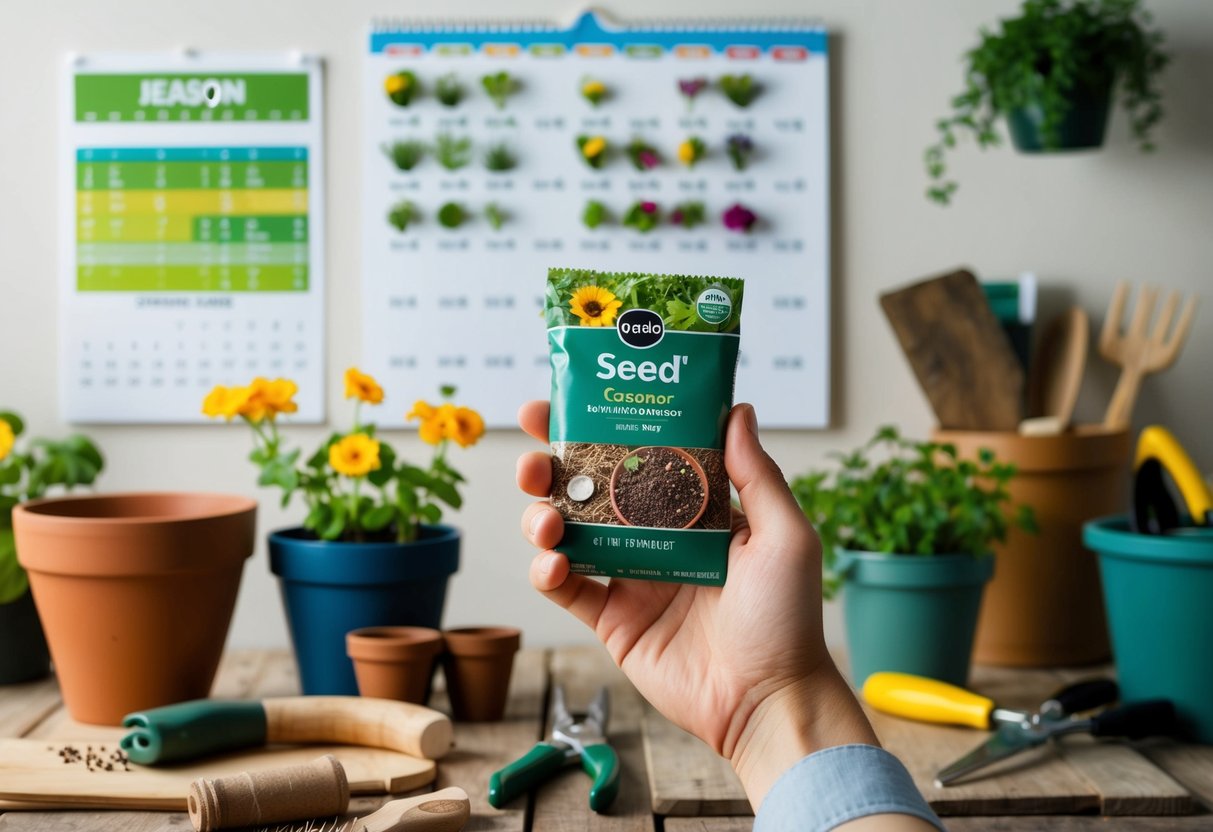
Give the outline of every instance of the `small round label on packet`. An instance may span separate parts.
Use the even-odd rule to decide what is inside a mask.
[[[715,325],[721,324],[729,318],[732,312],[732,302],[730,296],[720,288],[712,287],[705,290],[698,295],[695,306],[698,316],[707,323]]]
[[[580,475],[571,479],[567,485],[566,492],[569,498],[577,502],[583,502],[590,499],[593,495],[595,490],[594,481],[588,476]]]

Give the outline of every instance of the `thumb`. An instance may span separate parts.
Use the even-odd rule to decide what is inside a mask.
[[[736,488],[752,534],[758,537],[783,537],[808,529],[808,522],[792,494],[779,467],[761,446],[758,436],[755,410],[751,404],[738,404],[731,411],[727,425],[724,462],[730,479]]]

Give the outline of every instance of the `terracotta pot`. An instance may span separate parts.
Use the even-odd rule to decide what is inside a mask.
[[[710,488],[706,474],[700,462],[687,452],[680,448],[669,446],[645,446],[630,452],[619,460],[612,471],[609,484],[609,494],[612,508],[616,516],[625,527],[634,525],[622,512],[617,501],[617,483],[624,469],[624,464],[628,458],[642,454],[646,451],[667,450],[681,458],[696,474],[701,484],[703,497],[697,511],[681,528],[689,528],[699,522],[706,510],[709,502]]]
[[[29,573],[32,591],[43,623],[66,706],[72,718],[85,723],[117,725],[128,712],[208,696],[219,661],[239,587],[244,560],[253,552],[256,503],[249,498],[225,495],[178,493],[137,493],[38,500],[17,507],[13,514],[19,560]]]
[[[995,547],[996,561],[994,578],[987,587],[978,623],[974,659],[978,663],[1026,667],[1044,667],[1096,663],[1111,655],[1097,558],[1082,543],[1082,524],[1091,519],[1124,510],[1129,498],[1128,462],[1132,446],[1130,433],[1093,426],[1080,426],[1063,435],[1030,437],[1008,432],[937,431],[935,440],[954,443],[962,456],[974,458],[982,447],[991,449],[1001,461],[1014,463],[1019,471],[1008,487],[1014,500],[1033,506],[1040,531],[1036,536],[1012,529],[1006,543]]]
[[[518,629],[506,627],[473,627],[443,631],[447,651],[443,657],[443,664],[454,720],[474,722],[501,720],[504,713],[515,654],[520,648],[521,634]]]
[[[353,662],[359,692],[361,696],[425,704],[429,697],[431,680],[436,661],[443,648],[443,636],[438,630],[421,627],[368,627],[349,632],[346,637],[347,653]]]

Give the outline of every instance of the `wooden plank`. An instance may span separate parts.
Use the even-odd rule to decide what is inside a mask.
[[[667,818],[664,823],[664,832],[751,832],[755,821],[754,816],[744,817],[732,817],[721,816],[717,817],[687,818]]]
[[[645,702],[601,646],[561,648],[554,652],[551,665],[551,684],[563,686],[568,709],[575,715],[583,713],[602,686],[610,691],[610,711],[607,729],[608,740],[619,756],[621,764],[621,782],[618,796],[606,813],[594,813],[588,807],[589,779],[579,766],[570,766],[536,791],[532,828],[547,832],[653,832],[654,824],[645,769],[642,729]],[[550,707],[545,734],[552,729]]]
[[[53,676],[45,679],[14,685],[0,686],[0,737],[22,737],[62,705],[56,680]]]
[[[0,816],[0,830],[7,832],[192,832],[193,827],[186,813],[99,812],[85,811],[67,812],[32,812],[10,813]]]
[[[300,686],[297,668],[293,654],[288,650],[271,650],[263,652],[264,662],[260,671],[256,676],[248,693],[247,698],[260,699],[282,696],[296,696],[300,694]]]
[[[1197,808],[1196,802],[1187,789],[1155,764],[1129,746],[1116,741],[1106,742],[1087,736],[1074,736],[1063,739],[1060,745],[1062,756],[1101,796],[1100,814],[1113,816],[1191,815]]]
[[[511,680],[508,706],[504,720],[492,723],[455,723],[455,748],[440,761],[436,789],[458,786],[466,790],[471,800],[472,818],[465,829],[469,832],[488,830],[495,832],[522,832],[527,829],[527,800],[517,800],[499,811],[487,803],[488,782],[491,774],[528,750],[541,736],[548,676],[546,651],[524,650],[517,655]],[[443,691],[436,689],[430,706],[449,712],[449,704]]]
[[[1203,746],[1183,744],[1167,740],[1153,740],[1138,744],[1137,749],[1154,763],[1185,787],[1202,802],[1207,810],[1213,811],[1213,746]]]
[[[673,724],[652,708],[647,707],[643,725],[644,741],[653,811],[660,815],[675,816],[745,815],[750,813],[750,804],[740,783],[728,762],[702,741]]]

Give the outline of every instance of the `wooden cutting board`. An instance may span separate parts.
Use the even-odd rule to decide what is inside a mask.
[[[122,762],[116,742],[0,739],[0,810],[70,808],[129,809],[185,811],[189,784],[198,777],[216,777],[305,763],[325,754],[332,754],[344,765],[352,794],[396,794],[432,784],[436,775],[436,763],[387,750],[354,746],[307,746],[252,749],[174,766],[147,767]]]
[[[1023,416],[1024,371],[1003,328],[995,316],[982,289],[972,272],[960,270],[881,295],[880,301],[905,354],[942,428],[973,430],[1015,430]]]

